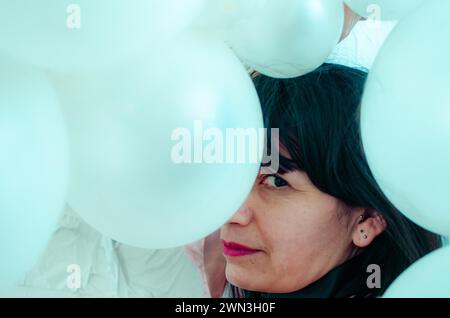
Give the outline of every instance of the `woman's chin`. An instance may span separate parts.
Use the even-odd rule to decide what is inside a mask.
[[[237,265],[227,263],[225,273],[227,281],[232,284],[232,285],[242,289],[250,290],[253,284],[249,283],[252,281],[252,277],[253,275],[248,271]]]
[[[257,275],[254,271],[247,270],[237,265],[231,264],[227,264],[225,273],[227,281],[233,285],[241,289],[252,291],[263,291],[271,287],[261,280],[261,275]]]

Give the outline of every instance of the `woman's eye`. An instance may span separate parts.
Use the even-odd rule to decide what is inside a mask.
[[[263,183],[267,185],[268,186],[278,188],[284,187],[289,185],[288,182],[279,176],[277,175],[269,175],[264,178]]]

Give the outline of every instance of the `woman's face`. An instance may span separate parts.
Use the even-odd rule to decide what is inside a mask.
[[[353,242],[355,227],[359,225],[361,210],[351,210],[335,198],[322,192],[314,186],[306,174],[299,170],[281,175],[259,175],[250,194],[242,206],[221,229],[221,235],[226,263],[226,276],[228,281],[234,285],[247,290],[278,293],[286,293],[296,291],[316,281],[332,269],[348,260],[356,252]],[[243,245],[256,251],[242,249],[232,243]]]

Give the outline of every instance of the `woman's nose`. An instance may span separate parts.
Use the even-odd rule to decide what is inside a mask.
[[[241,206],[233,215],[229,220],[227,223],[230,224],[237,224],[242,226],[246,226],[247,225],[252,221],[253,215],[253,210],[251,202],[252,203],[253,202],[255,193],[255,188],[257,183],[255,180],[255,183],[251,191],[247,197],[245,201]]]
[[[230,224],[237,224],[243,226],[245,226],[249,224],[251,220],[251,214],[252,214],[249,208],[245,206],[241,206],[233,215],[229,221],[227,222]]]

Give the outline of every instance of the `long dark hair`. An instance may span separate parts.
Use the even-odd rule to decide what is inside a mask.
[[[280,173],[296,170],[305,171],[315,186],[323,192],[339,199],[348,206],[369,208],[382,214],[388,226],[364,251],[370,255],[366,259],[372,264],[378,264],[382,270],[381,281],[381,288],[376,290],[373,296],[380,296],[398,275],[414,262],[428,253],[442,246],[441,237],[428,231],[413,223],[397,210],[385,196],[375,180],[368,165],[363,148],[360,130],[360,111],[362,96],[367,76],[367,71],[334,64],[325,64],[307,75],[291,79],[276,79],[261,75],[254,76],[254,81],[262,106],[266,128],[279,128],[279,141],[287,150],[293,160],[280,156]],[[232,291],[234,296],[242,295],[242,291],[236,288]]]

